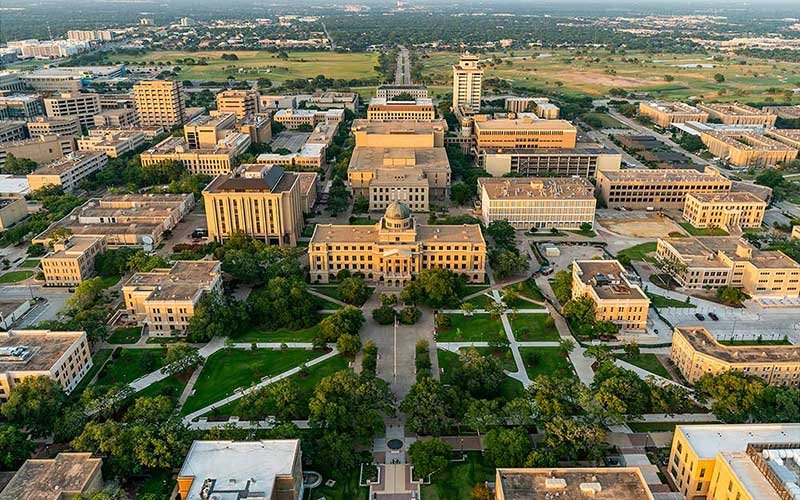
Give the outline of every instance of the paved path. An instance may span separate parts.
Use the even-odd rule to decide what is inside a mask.
[[[241,420],[237,417],[232,417],[225,421],[209,421],[206,417],[201,417],[195,422],[191,422],[187,424],[189,429],[196,430],[207,430],[230,426],[241,429],[270,429],[276,426],[276,420],[269,420],[255,421]],[[308,420],[293,420],[292,423],[301,429],[309,429],[310,425]]]
[[[165,367],[158,369],[135,380],[128,385],[137,393],[153,384],[162,380],[170,376],[170,374],[163,371]],[[225,346],[225,339],[221,337],[215,337],[197,351],[202,358],[206,359],[214,353],[224,348]]]
[[[458,350],[467,347],[490,347],[490,342],[470,342],[437,342],[437,346],[442,349],[453,352],[458,352]],[[517,342],[518,346],[523,348],[536,347],[559,347],[559,342],[553,341],[526,341],[522,342]]]
[[[349,305],[344,302],[324,294],[310,287],[306,290],[312,295],[325,300],[339,305],[343,307]]]
[[[632,371],[638,375],[641,379],[645,380],[652,378],[657,385],[674,385],[691,391],[692,389],[676,382],[653,373],[634,365],[616,358],[613,363],[620,367]]]
[[[193,391],[196,382],[203,368],[202,363],[195,368],[179,398],[177,406],[178,410],[182,408],[186,401],[191,395]]]

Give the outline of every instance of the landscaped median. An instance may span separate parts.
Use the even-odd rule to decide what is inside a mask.
[[[515,338],[518,342],[527,341],[559,341],[559,335],[553,319],[548,313],[517,313],[519,314],[509,316],[511,327]]]
[[[569,360],[560,347],[539,347],[531,348],[521,347],[520,351],[528,376],[531,380],[535,380],[538,376],[543,375],[561,377],[575,377],[574,372]]]
[[[493,318],[487,314],[473,314],[469,316],[457,313],[443,313],[449,322],[449,326],[444,328],[437,329],[437,342],[487,342],[498,336],[498,332],[504,332],[503,326],[499,318]]]

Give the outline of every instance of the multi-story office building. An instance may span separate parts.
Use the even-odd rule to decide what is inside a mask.
[[[271,142],[272,138],[271,119],[268,114],[255,114],[237,120],[236,126],[240,133],[249,135],[252,144],[265,144]],[[320,123],[314,129],[322,127],[332,129],[331,136],[335,133],[335,126],[327,123]]]
[[[666,264],[670,274],[682,287],[693,289],[714,289],[724,286],[740,288],[750,296],[800,296],[800,265],[781,251],[758,250],[741,238],[734,236],[703,237],[663,238],[658,240],[657,249],[657,258]]]
[[[708,168],[704,173],[691,169],[627,169],[615,171],[600,171],[596,172],[597,188],[608,208],[622,207],[631,209],[662,208],[683,209],[687,193],[714,193],[731,191],[731,181],[724,177],[715,169]]]
[[[792,473],[785,467],[779,469],[777,461],[768,453],[770,464],[765,462],[763,450],[800,449],[800,423],[785,424],[716,424],[676,425],[668,461],[668,471],[678,490],[688,500],[776,500],[792,498],[786,488],[792,483],[778,479],[792,477]]]
[[[689,121],[704,123],[708,121],[709,114],[693,106],[680,102],[643,101],[639,103],[639,115],[648,118],[656,125],[665,129],[675,123],[683,123]]]
[[[758,109],[748,105],[737,103],[709,103],[707,104],[698,104],[697,108],[702,111],[708,113],[709,118],[715,120],[719,121],[726,125],[760,125],[766,127],[774,127],[777,116],[767,111]]]
[[[302,205],[304,213],[312,213],[314,212],[313,208],[317,200],[317,184],[319,180],[319,174],[312,172],[296,172],[300,180],[300,188]]]
[[[236,122],[236,117],[234,113],[220,113],[213,116],[207,115],[203,115],[196,118],[187,123],[184,127],[184,136],[187,146],[192,149],[214,148],[220,140],[224,138],[235,126]]]
[[[391,287],[401,287],[423,269],[442,268],[464,275],[469,282],[482,283],[485,277],[486,255],[486,244],[479,225],[418,225],[406,205],[396,202],[389,205],[383,218],[373,226],[355,226],[324,224],[317,224],[308,248],[311,282],[327,283],[342,269],[363,274],[367,280]]]
[[[795,149],[800,149],[800,129],[770,129],[765,132],[765,135],[772,139],[791,147]]]
[[[254,164],[241,167],[240,173],[218,176],[203,190],[209,238],[214,241],[224,241],[236,233],[241,232],[270,244],[295,246],[302,231],[304,206],[302,198],[300,174],[286,171],[281,166]]]
[[[113,40],[113,33],[109,30],[69,30],[67,33],[67,39],[74,41],[109,41]]]
[[[22,158],[29,159],[37,163],[48,163],[63,158],[75,150],[75,141],[72,135],[63,136],[57,135],[43,135],[28,139],[4,143],[0,143],[0,167],[4,166],[6,161],[7,155],[11,154],[18,158]]]
[[[28,137],[25,121],[20,121],[2,120],[0,123],[0,144],[8,142],[23,140]]]
[[[547,120],[533,119],[529,117],[492,119],[485,115],[475,115],[473,126],[475,141],[475,148],[479,151],[486,148],[575,148],[576,144],[577,129],[570,123],[564,120]]]
[[[447,125],[444,119],[434,120],[407,120],[385,121],[372,121],[360,119],[355,119],[351,129],[355,139],[355,147],[394,148],[443,148],[445,143],[444,139],[447,129]]]
[[[191,148],[184,137],[170,137],[141,153],[140,158],[143,167],[166,161],[180,161],[192,174],[219,175],[231,172],[236,162],[237,157],[247,151],[250,145],[250,135],[234,132],[230,132],[212,147]]]
[[[573,262],[572,271],[572,298],[588,297],[595,303],[595,316],[597,321],[609,321],[618,325],[621,329],[642,331],[646,329],[649,305],[650,301],[638,285],[632,284],[625,275],[625,270],[617,260],[581,260]]]
[[[290,95],[259,95],[259,109],[263,112],[267,112],[271,110],[288,109],[293,109],[297,108],[297,100],[296,96]]]
[[[62,117],[37,117],[33,120],[27,123],[28,130],[31,137],[55,134],[66,136],[80,137],[82,130],[81,122],[78,116],[66,116]]]
[[[384,99],[391,100],[399,96],[409,96],[413,99],[428,98],[428,88],[424,85],[414,85],[392,84],[379,85],[376,91],[376,97]]]
[[[312,128],[321,122],[338,123],[343,122],[344,116],[344,109],[333,109],[325,110],[301,109],[279,109],[273,116],[273,120],[289,129],[297,129],[304,126]]]
[[[101,135],[94,134],[78,139],[78,149],[82,151],[100,151],[105,152],[110,158],[116,158],[125,154],[133,152],[144,146],[146,141],[143,133],[136,131],[124,132],[112,133]]]
[[[792,147],[760,134],[744,132],[726,132],[710,131],[701,133],[701,139],[712,154],[727,161],[731,165],[745,168],[774,166],[781,163],[790,161],[796,158],[798,154],[798,150]]]
[[[78,151],[71,153],[67,156],[38,168],[32,173],[27,176],[29,186],[32,191],[48,186],[55,186],[60,187],[66,192],[70,192],[91,174],[104,168],[108,163],[108,156],[102,152]]]
[[[93,122],[95,128],[128,128],[139,127],[139,122],[138,115],[135,109],[131,108],[117,108],[102,111],[93,116]]]
[[[105,238],[92,236],[87,237],[73,236],[66,241],[53,242],[53,251],[41,259],[41,265],[45,278],[45,283],[50,286],[76,286],[95,275],[95,261],[97,256],[106,250]]]
[[[354,92],[346,92],[326,91],[324,92],[316,92],[307,100],[307,106],[315,107],[322,110],[335,109],[346,109],[354,113],[358,107],[359,95]]]
[[[610,171],[619,170],[621,166],[622,156],[620,152],[598,146],[577,144],[575,148],[545,148],[547,149],[489,147],[474,151],[476,155],[475,159],[477,165],[482,167],[492,176],[501,177],[507,174],[513,174],[528,177],[547,175],[566,177],[578,176],[588,178],[595,178],[597,170]]]
[[[683,217],[696,228],[724,228],[735,232],[741,228],[757,228],[761,226],[766,208],[768,204],[757,196],[749,192],[743,191],[732,191],[717,193],[687,193],[683,213]]]
[[[4,231],[14,224],[27,217],[28,213],[27,204],[24,197],[17,195],[0,195],[0,232]]]
[[[479,111],[481,103],[483,71],[479,64],[479,58],[475,55],[466,53],[461,56],[458,64],[453,66],[453,97],[452,106],[455,111],[461,106],[466,106],[475,112]]]
[[[0,91],[7,92],[20,92],[28,89],[27,85],[21,79],[22,74],[16,70],[0,70]],[[3,57],[0,54],[0,59]]]
[[[44,107],[41,96],[37,95],[19,94],[15,94],[8,92],[0,92],[0,119],[5,120],[20,120],[29,121],[44,114]]]
[[[120,134],[142,133],[147,141],[151,141],[161,135],[165,132],[164,128],[159,126],[145,127],[138,127],[110,128],[97,128],[89,130],[89,135],[97,135]]]
[[[43,99],[47,117],[78,117],[82,126],[89,128],[94,127],[94,116],[101,111],[99,94],[74,92],[76,93],[64,93],[57,97],[51,97]]]
[[[778,118],[786,120],[793,120],[800,119],[800,105],[796,105],[792,106],[766,106],[762,108],[762,110],[776,115]]]
[[[6,401],[16,385],[27,377],[44,376],[53,379],[68,393],[72,391],[92,366],[92,358],[85,332],[76,332],[41,330],[13,330],[0,333],[0,401]]]
[[[348,178],[355,196],[365,196],[369,201],[370,210],[384,210],[393,202],[402,202],[414,211],[428,211],[430,201],[444,203],[448,198],[451,174],[446,152],[444,148],[389,148],[355,147],[348,168]]]
[[[217,110],[221,113],[234,113],[237,119],[241,119],[253,115],[260,112],[258,91],[253,90],[226,90],[216,94]]]
[[[278,165],[285,167],[289,170],[304,171],[317,171],[325,165],[326,155],[326,146],[323,144],[311,144],[305,143],[298,152],[285,155],[274,153],[268,153],[262,154],[257,157],[257,163],[261,164]]]
[[[92,453],[74,453],[62,452],[50,459],[28,459],[13,476],[0,493],[0,500],[52,500],[71,499],[80,495],[89,496],[102,490],[104,486],[102,475],[102,459],[92,457]]]
[[[435,108],[431,99],[424,98],[408,101],[390,100],[378,98],[373,98],[370,101],[367,111],[367,120],[432,120],[436,118]]]
[[[745,374],[759,377],[769,384],[785,386],[800,386],[800,346],[792,345],[734,345],[730,346],[721,344],[703,327],[677,327],[674,332],[670,357],[689,383],[694,383],[706,373],[715,374],[735,370]]]
[[[100,94],[101,104],[101,108],[105,111],[113,109],[135,109],[135,98],[133,92],[128,93],[108,93]]]
[[[162,126],[169,129],[186,122],[186,110],[183,86],[180,81],[166,80],[149,80],[136,83],[134,87],[134,100],[140,123],[145,126]]]
[[[327,123],[323,122],[316,125],[307,140],[305,144],[316,144],[325,146],[327,148],[332,142],[338,130],[338,124]]]
[[[640,468],[636,467],[619,467],[609,468],[587,467],[577,467],[573,468],[536,468],[524,469],[498,468],[496,472],[494,500],[546,500],[553,499],[574,500],[588,498],[616,500],[653,500],[654,497]]]
[[[194,500],[204,498],[222,498],[229,496],[236,498],[251,498],[256,488],[262,498],[273,500],[300,500],[303,494],[302,454],[299,440],[232,441],[194,441],[189,451],[177,478],[178,490],[181,500]]]
[[[137,272],[126,281],[121,290],[126,309],[141,323],[146,326],[150,335],[158,337],[184,335],[190,320],[193,317],[198,304],[204,294],[222,292],[222,277],[219,261],[203,261],[177,261],[169,268],[158,268],[148,272]]]
[[[481,203],[481,217],[485,225],[498,220],[506,220],[517,229],[550,229],[579,230],[582,224],[589,224],[593,227],[596,202],[593,185],[586,178],[478,178],[478,192]]]

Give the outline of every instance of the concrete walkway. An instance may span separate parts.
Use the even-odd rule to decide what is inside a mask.
[[[651,377],[657,385],[674,385],[685,389],[691,391],[692,389],[676,382],[653,373],[634,365],[619,359],[615,359],[614,362],[618,367],[631,371],[637,374],[641,379],[646,380]]]
[[[162,367],[131,382],[129,385],[136,393],[148,387],[153,384],[162,380],[170,376],[170,374],[163,371],[167,367]],[[215,337],[197,351],[202,358],[206,359],[214,353],[224,348],[225,346],[225,339],[221,337]]]
[[[276,422],[274,419],[258,421],[239,420],[239,417],[232,417],[225,421],[209,421],[206,417],[201,417],[195,422],[191,422],[187,424],[188,428],[194,430],[207,430],[229,426],[241,429],[270,429],[276,426]],[[309,429],[310,425],[308,420],[293,420],[292,423],[301,429]]]

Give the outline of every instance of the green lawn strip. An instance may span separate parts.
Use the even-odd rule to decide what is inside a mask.
[[[343,298],[341,296],[340,291],[338,285],[320,286],[318,285],[310,288],[316,291],[331,298],[344,302]],[[374,293],[375,287],[367,287],[370,293],[370,297]],[[364,305],[362,304],[357,304],[357,306]]]
[[[695,227],[688,222],[683,222],[679,225],[692,236],[727,236],[730,234],[728,232],[720,228],[699,228]]]
[[[452,385],[456,385],[457,381],[455,379],[456,374],[455,369],[459,363],[459,355],[455,353],[441,349],[437,349],[437,356],[440,369],[443,370],[441,376],[441,381],[446,384]],[[500,397],[505,401],[509,401],[524,394],[524,388],[521,382],[510,377],[505,377],[501,385],[499,393]],[[491,348],[476,348],[483,353],[487,353]]]
[[[0,276],[0,284],[16,283],[22,281],[31,277],[34,275],[34,272],[29,270],[18,270],[8,272]]]
[[[136,497],[142,497],[149,494],[156,498],[169,498],[176,484],[176,480],[172,473],[168,471],[163,471],[159,470],[151,473],[148,478],[143,481],[136,492]]]
[[[665,378],[671,380],[671,377],[669,373],[655,354],[649,353],[641,353],[632,357],[622,354],[615,355],[616,358],[631,364],[647,371]]]
[[[657,242],[648,242],[624,249],[617,254],[617,259],[621,261],[624,265],[626,262],[647,260],[646,254],[651,253],[656,251],[657,246]]]
[[[183,408],[184,415],[209,405],[230,395],[238,388],[246,388],[259,381],[264,377],[273,376],[289,370],[322,355],[320,351],[310,351],[302,349],[292,349],[285,351],[266,349],[249,350],[237,349],[224,349],[213,354],[206,360],[202,371],[194,387],[195,392],[186,402]]]
[[[186,342],[186,337],[158,337],[148,337],[146,341],[147,344],[157,344],[159,345],[164,344],[168,344],[180,342]]]
[[[194,370],[188,370],[182,373],[173,375],[154,383],[140,391],[136,393],[136,397],[152,397],[165,395],[177,401],[184,389],[193,371]]]
[[[648,292],[645,293],[651,301],[651,305],[657,308],[697,308],[694,304],[679,300],[674,299],[660,295]]]
[[[597,233],[593,230],[584,231],[582,230],[568,230],[567,232],[578,235],[586,237],[593,238],[597,236]]]
[[[533,380],[540,375],[544,375],[566,377],[573,377],[574,375],[572,367],[568,359],[558,347],[521,347],[520,352],[529,378]]]
[[[462,314],[446,314],[450,319],[451,326],[446,330],[438,332],[437,341],[442,342],[483,341],[488,341],[495,336],[499,332],[504,330],[500,319],[493,319],[487,314],[474,314],[471,316],[466,316]]]
[[[466,285],[464,288],[464,292],[461,296],[461,298],[474,294],[483,290],[486,290],[490,287],[487,285]]]
[[[109,361],[99,376],[95,386],[103,386],[115,384],[127,384],[146,374],[150,373],[164,366],[164,361],[165,349],[125,349],[121,349],[118,357]]]
[[[480,452],[466,452],[466,461],[451,462],[443,469],[435,473],[431,477],[432,484],[422,486],[422,497],[426,500],[450,500],[471,498],[471,492],[473,487],[478,484],[482,484],[487,481],[493,481],[495,477],[495,468],[490,465]]]
[[[586,120],[590,120],[594,119],[598,120],[601,124],[601,128],[624,129],[630,128],[615,118],[607,114],[598,112],[588,112],[581,115],[582,119]]]
[[[294,330],[282,329],[271,331],[262,330],[256,327],[251,327],[241,336],[237,336],[235,339],[236,342],[260,342],[264,343],[273,342],[311,342],[319,330],[319,324],[300,330]]]
[[[102,277],[100,281],[101,288],[105,289],[113,286],[117,284],[120,280],[122,276],[116,275],[112,276]]]
[[[369,497],[369,487],[359,485],[359,478],[360,468],[356,468],[353,472],[345,473],[337,473],[331,476],[327,475],[323,475],[323,482],[333,478],[336,482],[334,487],[327,487],[323,485],[318,488],[313,489],[307,497],[311,500],[318,500],[324,498],[327,500],[367,500]]]
[[[40,259],[28,259],[21,262],[18,266],[18,267],[23,268],[33,268],[38,267],[40,263]]]
[[[509,317],[513,333],[517,341],[559,341],[559,335],[552,318],[548,313],[519,313],[513,318]]]
[[[339,304],[323,298],[316,296],[312,297],[315,301],[319,310],[337,310],[343,307]]]
[[[673,432],[676,425],[696,425],[698,422],[627,422],[628,427],[635,432]]]
[[[80,395],[100,369],[103,364],[111,355],[113,349],[100,349],[92,355],[92,366],[75,389],[70,393],[73,395]]]
[[[730,340],[718,340],[719,343],[724,345],[731,346],[757,346],[762,345],[766,346],[787,345],[793,345],[785,338],[781,339],[775,340],[764,340],[752,339]]]
[[[142,327],[128,327],[126,328],[116,328],[107,339],[107,342],[111,344],[134,344],[140,339],[142,332]]]
[[[477,309],[485,309],[494,302],[494,299],[489,296],[485,295],[480,295],[467,300],[463,303],[468,303],[473,305]]]
[[[532,279],[529,279],[506,287],[516,292],[520,295],[536,301],[543,302],[545,299],[541,291]]]

